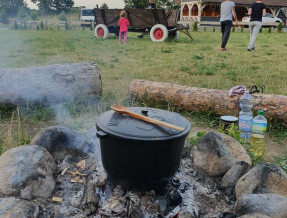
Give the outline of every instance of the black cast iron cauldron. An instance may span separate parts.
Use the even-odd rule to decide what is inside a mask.
[[[183,117],[176,113],[170,112],[163,110],[150,108],[130,107],[131,111],[141,114],[185,128],[182,132],[153,124],[130,117],[111,110],[102,114],[96,119],[97,135],[100,139],[102,161],[105,169],[109,177],[114,184],[123,186],[124,188],[138,190],[146,190],[158,188],[167,184],[179,168],[181,156],[185,140],[190,130],[190,123]]]

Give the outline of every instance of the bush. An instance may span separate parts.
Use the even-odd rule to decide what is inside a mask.
[[[13,29],[15,30],[19,30],[19,26],[15,20],[13,24]]]
[[[283,23],[281,21],[278,26],[277,32],[281,33],[283,28]]]
[[[271,33],[271,27],[269,27],[268,32],[269,33]]]
[[[69,25],[67,21],[65,23],[65,30],[69,30]]]
[[[17,18],[22,21],[28,20],[29,16],[27,10],[28,9],[22,8],[18,11],[17,16]]]
[[[204,31],[205,33],[207,30],[205,26]]]
[[[192,30],[196,32],[198,31],[198,22],[196,22],[198,21],[194,22]]]
[[[0,23],[7,24],[8,24],[8,15],[4,10],[0,10]]]
[[[213,29],[213,32],[215,32],[215,26]]]
[[[241,28],[241,32],[244,32],[244,30],[242,26]]]
[[[66,13],[63,11],[59,14],[59,17],[58,17],[60,21],[67,21]]]
[[[43,30],[44,30],[44,23],[41,19],[40,24],[40,29]]]
[[[23,24],[23,29],[26,30],[27,30],[27,24],[25,20]]]
[[[235,27],[233,27],[232,30],[232,32],[235,32]]]

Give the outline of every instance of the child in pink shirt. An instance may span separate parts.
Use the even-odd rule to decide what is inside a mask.
[[[126,10],[125,12],[124,10],[120,12],[120,18],[118,22],[118,26],[120,27],[119,36],[119,44],[121,44],[121,40],[123,34],[124,37],[124,44],[126,44],[127,40],[127,31],[128,31],[127,27],[130,25],[128,19],[126,19]]]

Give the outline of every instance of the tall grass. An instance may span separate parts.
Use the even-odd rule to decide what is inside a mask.
[[[7,150],[8,150],[16,146],[30,143],[30,138],[24,128],[22,127],[20,117],[20,112],[18,107],[15,111],[12,112],[9,124],[6,128],[6,134],[1,137],[0,146],[0,154],[1,154]]]

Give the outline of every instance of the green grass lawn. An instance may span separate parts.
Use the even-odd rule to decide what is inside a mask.
[[[95,38],[93,32],[87,30],[55,31],[43,31],[31,30],[24,31],[0,30],[0,68],[16,68],[47,65],[59,63],[94,62],[98,65],[102,76],[104,93],[114,93],[120,98],[124,97],[128,82],[134,79],[144,79],[156,81],[175,83],[189,86],[227,90],[236,85],[244,85],[248,87],[255,85],[259,86],[263,83],[266,87],[265,93],[287,95],[287,66],[286,62],[287,40],[286,33],[270,33],[264,32],[259,34],[256,43],[256,49],[252,52],[247,52],[247,47],[249,40],[249,32],[233,32],[227,45],[227,52],[219,51],[221,32],[191,32],[194,39],[192,43],[183,33],[177,42],[169,41],[162,43],[153,43],[148,36],[142,39],[137,39],[137,33],[129,33],[127,46],[119,45],[115,36],[111,34],[107,40],[100,40]]]
[[[108,39],[103,40],[95,38],[94,33],[87,28],[83,30],[51,30],[47,31],[39,30],[24,30],[18,31],[0,28],[0,68],[21,68],[35,66],[42,66],[54,64],[88,62],[95,62],[100,69],[103,85],[103,99],[109,100],[113,103],[119,103],[125,98],[128,84],[132,79],[143,79],[155,81],[174,83],[188,86],[205,88],[227,90],[237,85],[244,85],[249,88],[253,85],[265,85],[264,93],[283,95],[287,95],[287,66],[286,62],[287,40],[286,33],[269,32],[266,28],[258,35],[254,51],[248,53],[247,48],[249,41],[249,33],[246,29],[245,32],[232,32],[225,52],[220,52],[221,32],[190,32],[195,41],[191,41],[188,37],[181,33],[178,41],[167,41],[163,43],[153,43],[148,36],[141,39],[137,38],[138,33],[128,33],[128,40],[127,45],[119,45],[116,37],[111,34]],[[18,143],[21,143],[30,137],[42,127],[55,124],[54,120],[49,120],[49,112],[40,110],[31,119],[30,115],[23,118],[17,118],[17,111],[4,117],[5,110],[0,109],[0,147],[6,143],[7,139],[11,140],[13,129],[11,124],[15,125]],[[75,123],[68,123],[75,130],[87,128],[94,125],[94,114],[91,116],[74,116]],[[7,131],[10,132],[7,138]],[[88,123],[91,125],[84,126]]]

